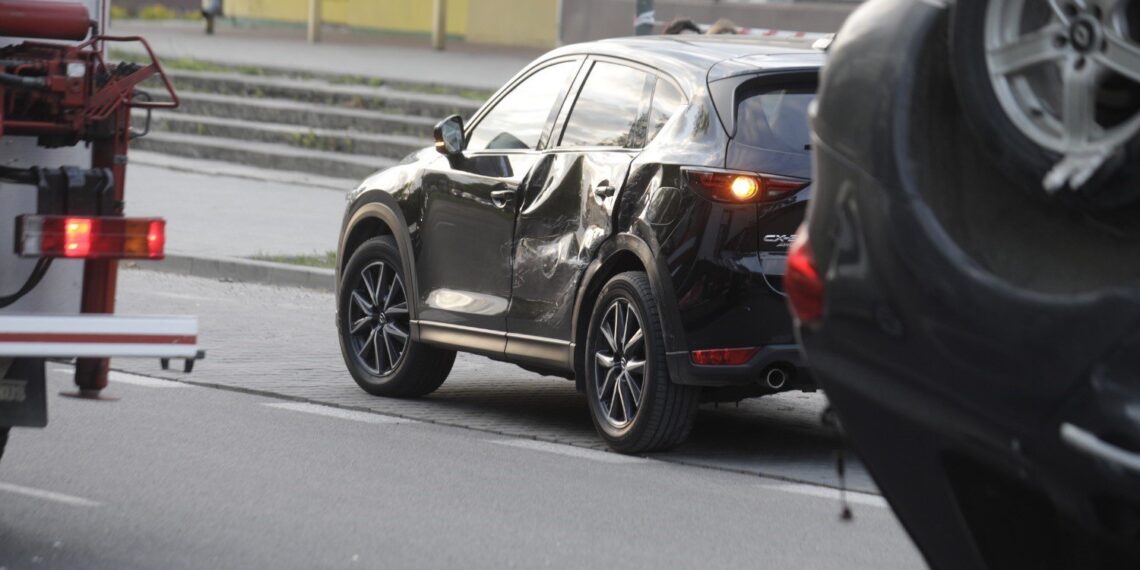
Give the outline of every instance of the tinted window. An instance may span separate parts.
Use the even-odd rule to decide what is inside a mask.
[[[668,120],[674,115],[684,102],[684,97],[681,91],[670,82],[663,79],[657,79],[649,120],[649,135],[647,140],[652,140]]]
[[[781,89],[770,89],[747,96],[738,103],[737,107],[735,140],[746,145],[777,151],[795,153],[808,153],[810,149],[810,131],[808,121],[808,108],[815,95],[814,87],[794,87]]]
[[[644,130],[645,120],[639,114],[643,108],[642,103],[647,97],[647,87],[652,78],[649,74],[621,65],[598,61],[593,67],[570,114],[561,143],[562,147],[589,146],[602,146],[631,147],[637,135],[635,128],[639,123]]]
[[[535,149],[551,114],[552,108],[569,81],[577,62],[563,62],[539,70],[526,79],[500,100],[492,110],[488,112],[468,136],[467,151],[477,151],[487,149]]]

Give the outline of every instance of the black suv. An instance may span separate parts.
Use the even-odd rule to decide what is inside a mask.
[[[588,398],[596,427],[612,448],[627,453],[672,447],[688,435],[698,400],[736,400],[811,385],[797,349],[782,289],[786,253],[809,199],[810,151],[807,113],[824,55],[806,43],[716,38],[657,37],[613,40],[564,47],[539,58],[494,95],[467,123],[453,115],[436,126],[436,144],[369,178],[350,194],[338,252],[338,329],[344,360],[357,383],[372,395],[421,397],[439,387],[449,373],[457,349],[508,361],[536,372],[573,378]]]

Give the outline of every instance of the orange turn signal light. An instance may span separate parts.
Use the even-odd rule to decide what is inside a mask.
[[[684,168],[683,173],[688,186],[709,198],[720,202],[746,203],[777,200],[792,195],[810,184],[808,180],[779,177],[769,175],[694,168]]]

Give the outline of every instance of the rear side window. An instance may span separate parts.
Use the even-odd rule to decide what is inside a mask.
[[[670,82],[664,79],[658,79],[653,97],[649,120],[648,141],[652,140],[665,124],[678,110],[685,102],[683,93]]]
[[[815,96],[815,86],[798,86],[757,91],[746,90],[738,100],[736,112],[736,133],[733,139],[739,143],[768,150],[792,153],[809,153],[811,141],[808,120],[808,108]]]
[[[468,136],[467,151],[519,149],[535,149],[542,133],[551,116],[553,107],[569,81],[578,62],[562,62],[544,68],[531,75],[500,100],[483,118]]]
[[[597,62],[593,66],[568,119],[561,142],[561,147],[602,146],[628,148],[640,143],[638,127],[645,129],[645,105],[655,77],[645,72],[622,65],[606,62]]]

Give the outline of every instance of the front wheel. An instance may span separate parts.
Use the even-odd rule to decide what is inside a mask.
[[[398,248],[391,237],[378,237],[365,242],[352,255],[341,278],[338,294],[338,332],[343,357],[350,372],[360,387],[370,394],[393,397],[415,397],[425,395],[437,389],[445,380],[455,359],[455,352],[415,342],[411,337],[408,291]]]
[[[655,298],[646,274],[642,272],[627,272],[615,276],[603,287],[590,321],[583,368],[586,374],[586,390],[594,425],[599,433],[611,448],[622,453],[640,453],[668,449],[682,442],[687,436],[693,423],[699,394],[699,388],[675,384],[670,381],[665,359],[663,329]]]

